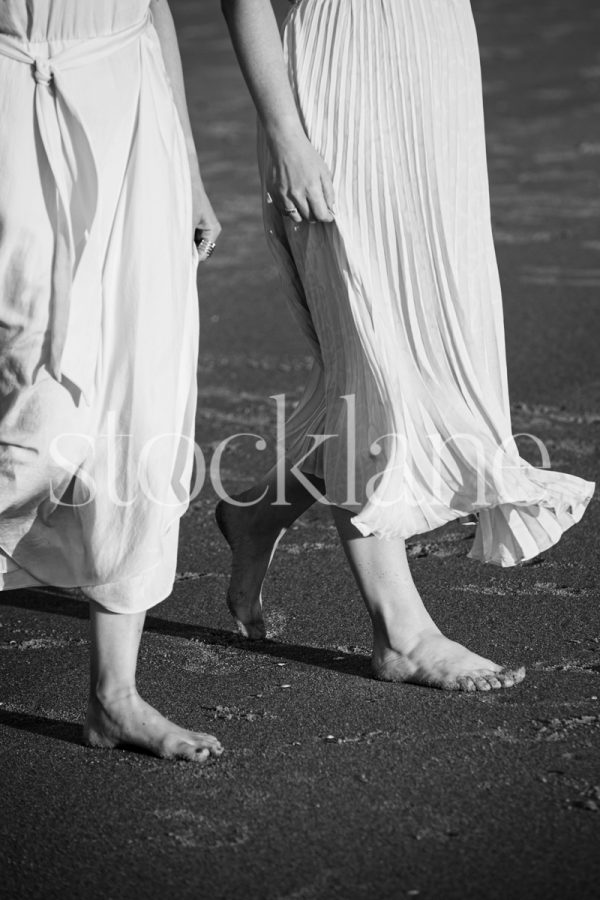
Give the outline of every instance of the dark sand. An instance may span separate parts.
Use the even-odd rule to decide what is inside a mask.
[[[201,768],[126,752],[97,752],[81,746],[80,730],[87,689],[87,611],[84,603],[63,593],[19,592],[0,597],[0,752],[1,756],[0,893],[8,898],[112,898],[131,897],[290,900],[421,897],[444,900],[597,898],[600,879],[600,699],[600,658],[596,537],[600,518],[597,498],[583,523],[534,564],[506,572],[467,561],[468,537],[459,525],[411,542],[415,575],[437,620],[452,636],[497,659],[527,664],[530,676],[521,688],[500,694],[467,696],[376,683],[368,674],[369,626],[324,510],[300,522],[282,546],[266,588],[266,604],[273,642],[248,647],[234,637],[224,603],[228,554],[211,521],[213,495],[205,490],[184,522],[179,579],[172,599],[152,612],[140,660],[140,686],[147,697],[183,724],[216,732],[228,749],[220,762]],[[598,231],[600,140],[600,11],[590,0],[474,0],[484,70],[494,223],[505,296],[509,369],[516,430],[534,432],[550,445],[554,466],[593,479],[597,476],[600,417],[600,236]],[[262,433],[272,445],[274,409],[268,395],[285,392],[294,399],[307,373],[306,350],[286,310],[262,237],[254,156],[254,118],[229,49],[217,2],[174,2],[181,33],[191,104],[206,177],[226,229],[217,254],[200,275],[203,318],[198,435],[205,452],[235,430]],[[231,490],[246,485],[269,457],[246,442],[225,454],[224,481]]]

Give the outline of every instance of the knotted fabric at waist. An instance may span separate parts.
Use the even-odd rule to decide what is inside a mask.
[[[51,374],[59,381],[63,376],[61,365],[69,326],[69,316],[74,284],[89,242],[98,207],[98,174],[93,149],[83,121],[69,93],[68,84],[63,78],[64,73],[99,61],[138,40],[150,25],[150,14],[127,29],[105,36],[74,41],[55,55],[33,55],[40,47],[50,48],[51,44],[30,44],[0,33],[0,56],[30,66],[35,83],[35,113],[37,125],[54,183],[56,196],[54,230],[55,244],[52,268],[49,356],[46,364]],[[88,398],[92,388],[95,359],[90,360],[86,373],[65,373]],[[84,212],[82,235],[75,236],[71,212],[74,191],[79,193],[77,207]],[[69,148],[75,159],[67,159],[65,148]],[[77,302],[85,302],[85,292],[81,292]]]

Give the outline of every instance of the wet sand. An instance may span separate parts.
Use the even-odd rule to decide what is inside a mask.
[[[583,523],[534,563],[505,572],[468,561],[469,534],[458,524],[410,541],[414,573],[435,617],[449,634],[494,658],[528,665],[528,680],[518,689],[494,695],[458,695],[377,683],[368,675],[369,625],[325,512],[317,508],[295,527],[281,546],[264,593],[272,642],[247,646],[234,636],[224,603],[228,552],[212,523],[213,493],[204,490],[184,521],[178,581],[172,598],[151,612],[140,658],[140,687],[150,700],[184,725],[216,732],[228,750],[220,762],[199,768],[131,753],[92,751],[81,745],[80,730],[87,689],[87,608],[64,591],[0,594],[0,875],[4,897],[117,898],[131,896],[269,900],[315,900],[419,897],[443,900],[593,898],[599,882],[600,772],[600,640],[597,566],[600,505],[595,498]],[[599,476],[600,335],[600,54],[597,40],[600,12],[587,1],[473,0],[482,51],[494,226],[504,291],[508,361],[515,430],[537,434],[550,447],[554,467],[594,480]],[[285,307],[261,231],[253,114],[230,51],[217,3],[175,0],[194,124],[206,179],[226,229],[217,253],[201,273],[202,335],[198,437],[208,459],[216,443],[238,430],[263,434],[270,447],[259,452],[251,441],[237,443],[224,455],[223,480],[231,492],[247,484],[272,456],[275,416],[273,393],[296,398],[308,370],[307,350]]]

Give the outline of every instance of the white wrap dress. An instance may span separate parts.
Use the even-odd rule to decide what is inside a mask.
[[[146,0],[5,0],[0,6],[0,444],[0,589],[39,584],[82,588],[88,596],[115,612],[136,612],[152,606],[170,594],[175,574],[179,518],[188,505],[194,446],[198,320],[189,167],[184,138]]]
[[[314,359],[312,374],[286,432],[286,453],[301,471],[323,477],[329,502],[354,510],[353,522],[362,534],[406,538],[464,516],[478,514],[472,557],[508,567],[548,549],[581,517],[595,486],[577,477],[529,465],[520,457],[511,433],[500,285],[492,236],[478,44],[469,0],[298,0],[284,26],[284,45],[290,81],[305,131],[332,171],[337,198],[336,223],[296,225],[265,203],[266,229],[294,314],[312,344]],[[266,189],[269,183],[271,161],[263,139],[261,165]]]

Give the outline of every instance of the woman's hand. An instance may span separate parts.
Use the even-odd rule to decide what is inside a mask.
[[[330,171],[324,161],[303,132],[299,131],[293,138],[278,139],[269,141],[273,163],[273,170],[271,178],[266,187],[273,203],[280,213],[299,223],[303,221],[328,223],[335,219],[335,194]]]
[[[192,203],[193,215],[191,224],[194,241],[203,245],[199,247],[199,262],[204,261],[210,257],[217,239],[222,230],[203,186],[185,95],[184,82],[178,43],[174,24],[168,2],[152,0],[151,8],[153,21],[160,43],[168,79],[171,86],[174,101],[184,134],[192,182]]]
[[[301,123],[290,83],[279,32],[271,0],[220,0],[239,61],[267,138],[273,163],[273,170],[267,178],[265,188],[278,211],[298,224],[302,221],[332,222],[335,217],[335,198],[331,175],[324,161],[309,141]]]
[[[199,262],[204,262],[210,257],[222,229],[205,189],[199,173],[192,177],[192,194],[193,228],[194,237],[199,253]],[[202,245],[202,241],[209,242]]]

